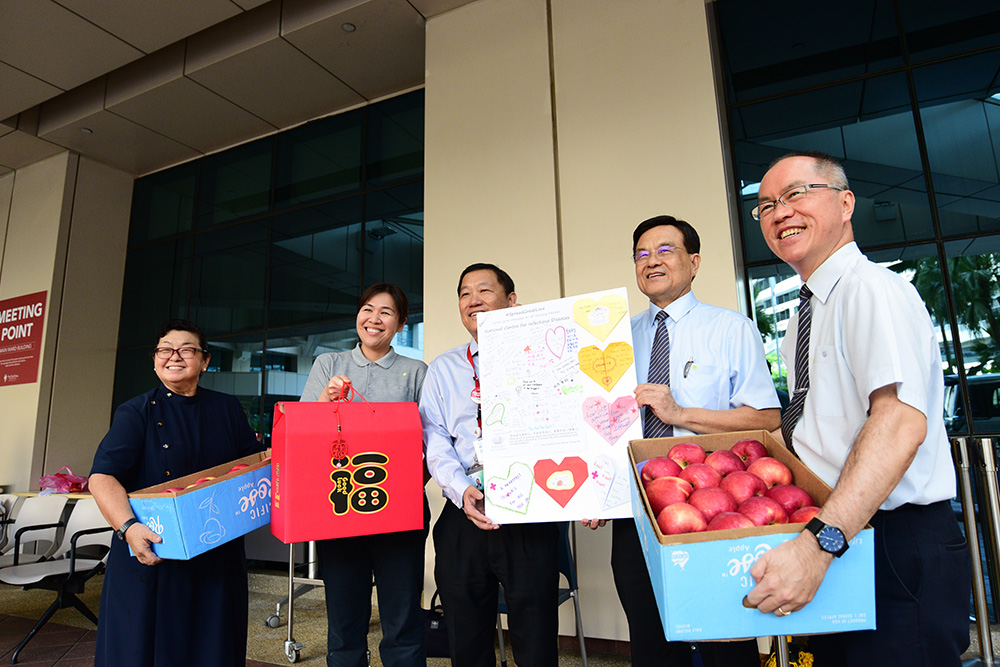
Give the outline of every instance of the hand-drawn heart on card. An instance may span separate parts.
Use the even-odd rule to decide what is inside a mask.
[[[564,326],[558,326],[547,330],[545,336],[546,346],[556,359],[560,359],[565,349],[566,341],[566,331]]]
[[[603,351],[595,346],[588,346],[581,349],[578,354],[581,370],[609,392],[633,363],[633,355],[632,348],[628,343],[617,342],[611,344]]]
[[[505,412],[505,407],[502,403],[498,403],[493,406],[485,421],[486,425],[491,426],[497,424],[503,424],[503,420]]]
[[[579,457],[573,456],[564,458],[561,462],[557,463],[550,459],[545,459],[537,461],[534,466],[535,482],[562,507],[564,508],[586,480],[588,473],[586,461]]]
[[[495,476],[488,479],[485,486],[487,501],[497,507],[521,514],[526,514],[529,502],[533,480],[531,469],[524,463],[513,463],[508,470],[508,474],[506,478]]]
[[[597,301],[587,298],[576,301],[573,306],[574,320],[581,326],[602,341],[606,339],[609,334],[628,311],[627,301],[623,297],[616,295],[607,295],[602,297]]]
[[[590,477],[600,505],[605,510],[621,505],[629,501],[629,488],[627,475],[617,466],[612,458],[605,453],[597,456],[591,465]]]
[[[639,417],[639,408],[633,396],[621,396],[609,405],[605,399],[595,396],[585,400],[583,404],[583,414],[585,422],[597,431],[609,444],[614,445],[630,426]]]

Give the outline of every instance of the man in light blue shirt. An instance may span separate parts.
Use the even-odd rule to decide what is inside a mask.
[[[435,578],[446,616],[453,667],[496,667],[494,645],[499,583],[503,584],[508,610],[508,619],[514,662],[520,667],[553,667],[557,666],[558,600],[558,577],[557,560],[558,524],[517,524],[500,527],[485,516],[479,460],[482,433],[476,317],[479,313],[516,305],[513,281],[506,272],[492,264],[474,264],[464,269],[459,282],[459,311],[472,340],[446,352],[429,364],[419,404],[423,425],[426,460],[429,471],[448,499],[433,530],[436,555]]]
[[[730,431],[778,428],[780,421],[779,405],[764,354],[761,338],[753,322],[739,313],[699,302],[690,289],[700,266],[700,240],[693,226],[670,216],[658,216],[640,223],[633,233],[633,257],[638,287],[651,301],[649,308],[631,319],[637,380],[636,399],[645,414],[651,410],[660,421],[673,427],[673,435],[702,434]],[[633,519],[613,520],[612,565],[616,587],[629,623],[632,663],[636,667],[691,665],[691,650],[687,643],[666,641]],[[705,665],[735,666],[760,664],[755,642],[715,642],[698,645]],[[669,337],[669,384],[649,383],[650,359],[660,311],[666,311],[666,326]]]

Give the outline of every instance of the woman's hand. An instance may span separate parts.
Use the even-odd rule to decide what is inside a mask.
[[[125,539],[140,563],[150,566],[158,564],[163,561],[152,551],[151,544],[162,542],[162,538],[142,523],[135,523],[126,531]]]
[[[349,391],[348,387],[351,385],[351,380],[345,375],[338,375],[331,378],[320,394],[318,400],[322,402],[328,402],[346,397]]]

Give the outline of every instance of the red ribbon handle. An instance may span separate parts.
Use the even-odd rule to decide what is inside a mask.
[[[331,444],[330,454],[335,466],[338,467],[344,465],[348,456],[346,439],[344,440],[340,418],[339,407],[342,402],[350,402],[352,393],[366,403],[371,409],[374,414],[376,408],[356,390],[351,383],[346,383],[339,397],[333,399],[335,406],[334,410],[337,416],[337,435]]]

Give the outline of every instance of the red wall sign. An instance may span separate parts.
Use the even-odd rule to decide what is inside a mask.
[[[47,291],[32,294],[0,301],[0,386],[37,382]]]

